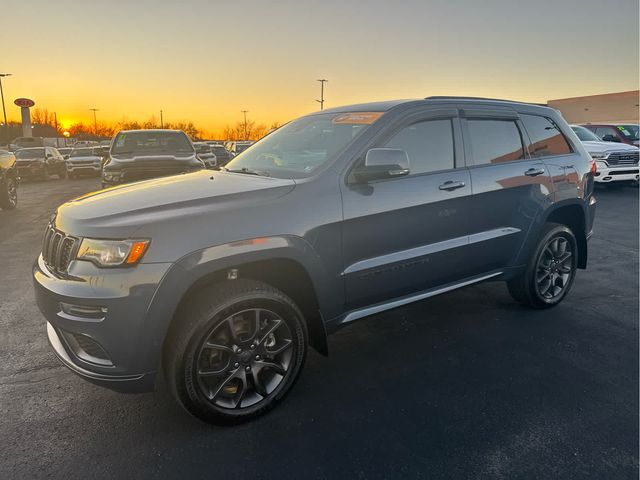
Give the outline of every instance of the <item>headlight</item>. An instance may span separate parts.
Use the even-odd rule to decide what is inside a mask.
[[[82,241],[76,257],[79,260],[85,260],[89,261],[101,267],[132,266],[139,262],[147,250],[150,240],[101,240],[85,238]]]
[[[602,152],[589,152],[590,156],[595,160],[605,160],[608,158],[609,154],[610,153]]]

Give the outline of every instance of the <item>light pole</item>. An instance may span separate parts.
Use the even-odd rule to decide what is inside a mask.
[[[88,110],[93,111],[94,121],[94,135],[98,136],[97,135],[97,125],[96,112],[100,110],[96,108],[91,108]]]
[[[3,92],[2,85],[2,79],[3,77],[7,77],[13,75],[10,73],[0,73],[0,95],[2,102],[3,113],[4,119],[4,125],[5,139],[7,146],[9,143],[9,139],[8,126],[6,112]]]
[[[240,111],[244,114],[244,140],[247,140],[247,116],[248,110],[244,110]]]
[[[329,81],[325,79],[318,79],[317,81],[321,83],[321,95],[320,100],[316,100],[319,104],[320,102],[320,109],[323,110],[324,100],[324,83]]]
[[[163,123],[163,110],[160,110],[160,115],[161,129],[163,129],[164,128]]]

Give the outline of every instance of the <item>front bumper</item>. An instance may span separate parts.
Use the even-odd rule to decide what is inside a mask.
[[[97,385],[121,392],[126,393],[139,393],[152,391],[155,384],[155,372],[135,375],[110,375],[94,372],[87,369],[83,368],[75,363],[58,333],[51,323],[47,322],[47,333],[49,342],[60,362],[72,371],[88,381]]]
[[[72,261],[69,266],[69,278],[62,278],[49,271],[40,255],[33,266],[33,278],[36,301],[46,320],[49,340],[56,354],[63,364],[82,377],[92,382],[118,391],[129,392],[149,391],[153,389],[158,360],[157,355],[149,353],[158,351],[153,319],[149,319],[147,314],[158,285],[172,264],[140,264],[133,268],[113,269],[100,269],[89,262]]]
[[[67,169],[68,173],[100,173],[102,169],[101,164],[85,164],[75,165],[67,163]]]
[[[596,183],[608,183],[622,181],[638,181],[640,173],[640,168],[636,165],[614,167],[610,167],[602,162],[597,162],[597,170],[594,179]]]

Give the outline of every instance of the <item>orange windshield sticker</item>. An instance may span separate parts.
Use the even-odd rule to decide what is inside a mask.
[[[337,124],[347,124],[364,125],[368,125],[373,123],[382,116],[384,112],[352,112],[348,113],[339,115],[332,120],[332,123]]]

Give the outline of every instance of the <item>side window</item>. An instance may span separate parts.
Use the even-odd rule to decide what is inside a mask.
[[[409,158],[411,174],[419,174],[454,168],[454,148],[452,122],[448,120],[431,120],[416,123],[405,127],[395,134],[383,147],[405,150]]]
[[[572,152],[571,148],[564,136],[553,121],[545,117],[525,114],[521,116],[522,120],[532,142],[529,146],[529,151],[532,157],[542,157],[568,154]]]
[[[475,165],[502,163],[526,158],[525,157],[521,134],[515,122],[510,120],[471,119],[466,122],[473,159]]]

